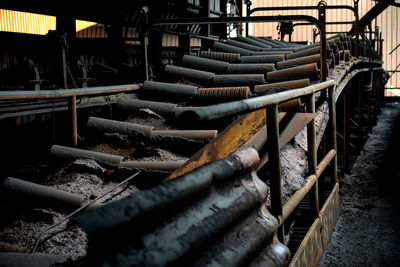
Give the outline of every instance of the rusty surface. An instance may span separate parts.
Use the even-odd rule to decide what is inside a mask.
[[[276,63],[277,67],[277,69],[283,69],[285,68],[297,66],[312,63],[319,63],[320,61],[320,54],[314,54],[316,55],[311,55],[297,58],[291,59],[290,60],[280,61]]]
[[[273,81],[290,80],[308,78],[311,80],[315,80],[318,79],[318,68],[316,63],[311,63],[309,64],[303,65],[279,70],[270,72],[267,73],[266,77],[268,81]]]
[[[290,111],[295,112],[304,111],[304,106],[300,99],[301,98],[297,98],[281,103],[280,106],[281,110],[284,111],[288,112]]]
[[[213,59],[228,62],[239,62],[240,60],[240,54],[236,53],[217,52],[215,51],[200,51],[200,52],[199,56],[205,58]]]
[[[327,200],[320,212],[321,227],[321,234],[323,249],[326,249],[329,243],[335,226],[339,218],[340,214],[339,191],[339,184],[336,184],[334,187]]]
[[[289,267],[302,266],[316,266],[323,254],[322,242],[321,237],[320,229],[321,227],[321,223],[319,219],[316,219],[309,230],[299,247],[291,262],[290,263]]]
[[[240,87],[225,87],[203,88],[199,88],[196,95],[194,100],[196,103],[205,105],[208,104],[214,104],[231,101],[243,99],[247,99],[250,94],[250,88],[247,86]]]
[[[197,153],[187,162],[168,177],[167,180],[171,180],[175,178],[191,171],[211,161],[223,158],[238,150],[243,145],[265,125],[265,109],[255,111],[242,116],[232,124],[225,130],[209,143],[201,150]]]

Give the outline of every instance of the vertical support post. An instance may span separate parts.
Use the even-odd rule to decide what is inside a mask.
[[[281,175],[280,151],[279,138],[279,129],[278,110],[278,106],[276,103],[266,107],[267,125],[267,141],[268,153],[271,170],[271,178],[270,182],[271,188],[271,204],[272,214],[278,218],[282,215],[282,209],[283,205],[282,198]],[[281,226],[278,230],[278,239],[284,243],[284,226],[283,222]]]
[[[362,118],[363,114],[362,110],[363,108],[362,101],[363,97],[363,93],[362,86],[361,87],[362,80],[358,80],[357,82],[358,98],[358,137],[360,149],[363,142],[363,120]]]
[[[360,55],[359,42],[359,19],[358,8],[358,4],[359,0],[354,0],[355,19],[355,56],[357,59]]]
[[[72,141],[74,146],[76,147],[78,144],[78,140],[77,135],[78,137],[77,130],[77,114],[76,101],[76,97],[74,94],[69,100],[69,106],[71,114],[72,128]]]
[[[245,0],[246,8],[246,17],[250,17],[250,14],[252,2],[249,0]],[[246,37],[249,36],[249,24],[250,23],[246,22],[246,27],[245,31]]]
[[[368,131],[372,130],[371,129],[371,124],[372,126],[371,119],[371,103],[372,105],[371,96],[371,92],[373,91],[369,90],[367,93],[367,106],[368,104],[367,111],[367,121]],[[372,73],[371,75],[373,75]]]
[[[320,54],[321,52],[321,70],[320,81],[322,82],[326,81],[328,69],[327,64],[327,53],[326,32],[326,7],[327,5],[325,1],[320,1],[318,4],[318,10],[319,20],[322,24],[322,26],[320,30],[320,35],[321,49]]]
[[[336,131],[336,104],[335,97],[336,99],[335,92],[335,86],[331,86],[333,87],[328,88],[329,110],[329,119],[331,128],[332,148],[333,149],[337,152],[337,138]],[[332,161],[330,162],[333,164],[332,173],[332,179],[334,183],[334,184],[338,183],[337,170],[337,153],[336,153]]]
[[[316,139],[315,122],[315,118],[308,123],[307,128],[307,133],[308,155],[308,168],[309,175],[316,174],[317,172],[317,158]],[[314,211],[314,214],[316,218],[319,216],[319,202],[318,183],[318,179],[313,186],[311,190],[311,207]],[[307,104],[306,108],[308,113],[315,113],[315,99],[314,92],[307,97]]]
[[[346,87],[344,95],[344,119],[343,117],[344,125],[343,127],[344,131],[343,137],[344,135],[343,148],[343,153],[344,171],[345,173],[349,173],[350,169],[350,155],[349,150],[350,130],[350,106],[351,104],[350,99],[351,93],[350,88]]]

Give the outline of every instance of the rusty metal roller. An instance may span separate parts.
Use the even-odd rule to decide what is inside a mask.
[[[301,102],[300,98],[296,98],[282,103],[279,105],[282,111],[287,112],[304,112],[305,108],[305,105]]]
[[[172,65],[167,65],[165,68],[165,73],[173,76],[186,79],[192,81],[196,83],[204,84],[206,85],[211,83],[215,75],[214,73],[210,72],[202,71],[188,68],[180,67]]]
[[[208,88],[199,88],[195,99],[197,103],[202,104],[212,104],[226,102],[243,99],[247,99],[250,93],[250,89],[247,85],[243,87],[230,87]]]
[[[304,79],[302,79],[289,81],[273,83],[264,84],[260,85],[256,85],[254,88],[254,92],[258,95],[262,95],[270,89],[277,89],[275,88],[282,89],[293,89],[302,88],[310,85],[310,82],[308,78]]]
[[[286,58],[287,60],[297,58],[311,55],[315,54],[319,54],[320,52],[320,46],[316,46],[308,49],[306,49],[286,55]]]
[[[319,63],[320,61],[320,54],[317,54],[313,55],[297,58],[292,59],[278,62],[276,63],[277,69],[282,69],[296,66],[308,64],[313,63]]]
[[[151,101],[135,99],[128,99],[120,98],[117,102],[117,107],[119,111],[122,111],[126,113],[133,113],[137,112],[141,109],[149,109],[160,115],[164,117],[164,118],[171,119],[175,118],[175,111],[177,107],[177,104],[175,104],[160,102]]]
[[[241,48],[227,44],[219,42],[214,42],[213,47],[214,50],[222,52],[237,53],[243,56],[251,56],[253,51],[246,49]]]
[[[308,64],[290,68],[269,72],[268,72],[266,76],[268,81],[273,81],[292,80],[297,79],[308,78],[311,80],[315,80],[319,78],[318,68],[316,63],[310,63],[312,64]]]
[[[226,42],[226,44],[234,46],[245,49],[252,51],[263,51],[263,48],[245,43],[238,41],[230,39],[227,39]]]
[[[166,83],[162,82],[148,81],[144,81],[142,92],[149,94],[150,94],[155,97],[167,97],[176,99],[177,98],[182,99],[186,99],[192,97],[196,94],[197,90],[198,87],[196,86],[180,84]]]
[[[272,50],[268,51],[254,52],[253,51],[251,55],[254,56],[273,55],[282,55],[286,56],[286,55],[294,53],[290,50]]]
[[[182,60],[182,64],[185,66],[196,69],[204,70],[216,73],[223,73],[228,69],[229,63],[227,62],[211,59],[204,58],[200,57],[196,57],[188,55],[184,55]]]
[[[249,36],[247,37],[245,37],[238,35],[236,38],[238,41],[246,43],[263,48],[271,48],[272,46],[265,44],[267,43],[262,42],[257,39],[250,38]]]
[[[284,59],[284,54],[278,54],[276,55],[268,55],[250,56],[241,56],[240,59],[240,63],[275,63]]]
[[[239,62],[240,60],[240,54],[238,53],[228,53],[224,52],[208,51],[200,51],[199,56],[203,58],[207,58],[212,59],[223,61],[231,63]]]
[[[213,82],[213,86],[253,86],[258,84],[262,84],[265,82],[264,75],[265,74],[228,74],[224,75],[215,75]]]
[[[268,72],[276,70],[275,68],[275,64],[271,63],[267,64],[259,63],[253,63],[248,64],[229,64],[227,71],[228,74],[258,74],[262,73],[264,74]]]

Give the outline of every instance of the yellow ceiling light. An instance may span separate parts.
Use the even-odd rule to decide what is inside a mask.
[[[0,9],[0,31],[31,34],[46,35],[49,30],[56,30],[56,17],[54,16],[44,15],[17,11]],[[76,31],[80,31],[84,29],[97,24],[98,23],[86,21],[76,20]]]

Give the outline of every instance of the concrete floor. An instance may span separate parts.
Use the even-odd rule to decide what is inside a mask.
[[[341,215],[332,236],[331,241],[318,266],[400,266],[400,152],[400,103],[388,103],[382,110],[378,118],[377,124],[372,130],[362,152],[352,167],[351,174],[341,178],[340,183]]]

